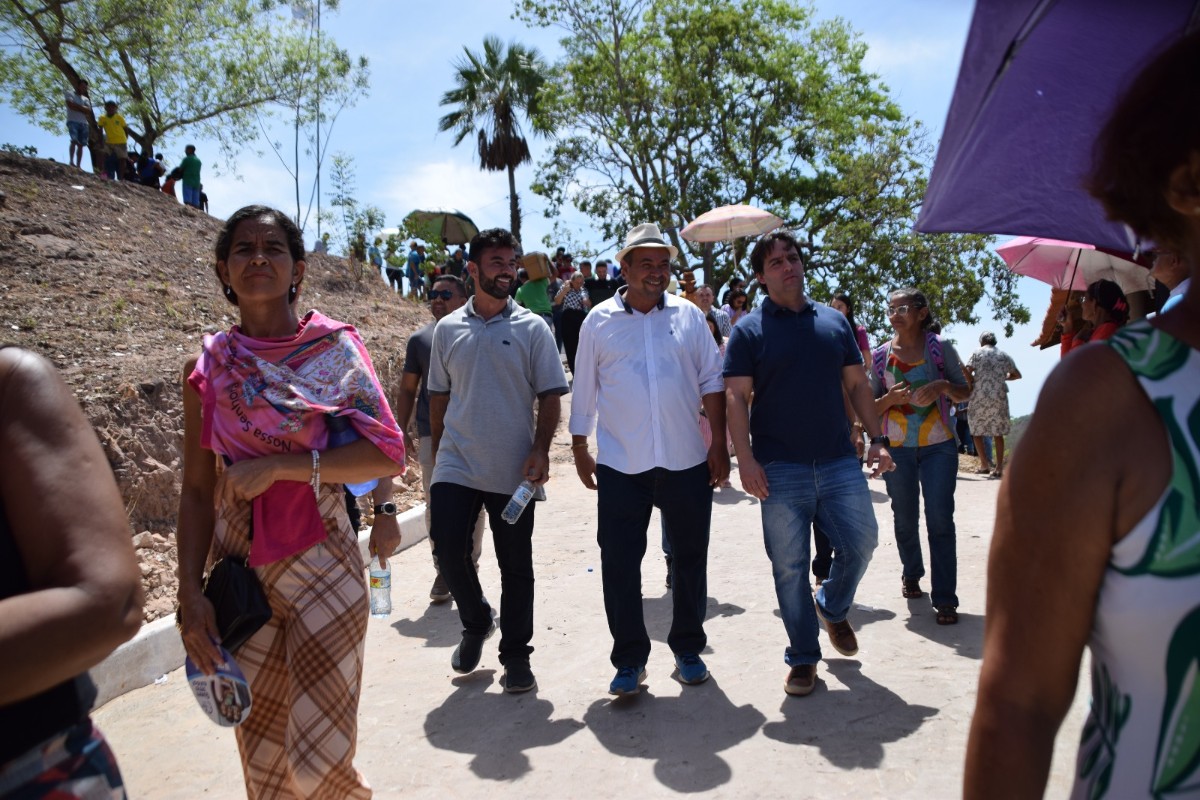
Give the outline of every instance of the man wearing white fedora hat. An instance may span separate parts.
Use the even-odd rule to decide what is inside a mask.
[[[617,256],[628,284],[615,295],[594,307],[581,327],[569,428],[577,473],[587,488],[598,489],[598,526],[605,610],[614,643],[610,659],[618,671],[608,690],[613,695],[638,694],[651,648],[643,617],[640,567],[647,545],[647,528],[653,507],[658,506],[673,554],[673,620],[668,639],[681,682],[693,685],[707,680],[708,671],[700,655],[707,643],[703,627],[707,595],[706,570],[713,488],[729,475],[730,459],[722,437],[706,448],[696,419],[702,406],[714,431],[725,429],[725,398],[717,349],[702,312],[694,305],[667,292],[676,248],[665,241],[657,226],[649,223],[634,227]],[[588,452],[588,436],[596,431],[597,457]]]

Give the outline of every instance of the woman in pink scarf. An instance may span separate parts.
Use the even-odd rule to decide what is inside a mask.
[[[403,441],[356,329],[312,311],[299,318],[295,305],[305,269],[302,233],[285,214],[259,205],[237,211],[226,223],[216,243],[216,272],[228,301],[238,308],[240,322],[227,332],[205,337],[203,352],[188,361],[184,375],[185,429],[183,483],[178,529],[181,631],[187,653],[201,670],[212,674],[220,657],[213,607],[201,592],[204,568],[227,554],[248,555],[270,602],[273,618],[235,653],[254,695],[251,715],[236,731],[248,793],[251,797],[369,798],[372,790],[354,767],[358,700],[368,609],[362,559],[345,509],[343,485],[401,473],[404,463]],[[349,444],[329,449],[327,419],[344,416],[360,437]],[[398,545],[398,536],[372,534],[371,548],[386,556]]]

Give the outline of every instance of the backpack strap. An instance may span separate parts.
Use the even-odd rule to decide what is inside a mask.
[[[926,332],[926,345],[938,373],[939,379],[945,379],[945,364],[943,350],[941,340],[939,336],[932,332]]]
[[[888,345],[885,343],[872,350],[872,369],[879,381],[881,386],[884,385],[884,372],[886,364]]]
[[[927,349],[937,371],[938,379],[945,379],[945,361],[941,338],[936,333],[926,331],[926,338]],[[937,404],[942,420],[946,427],[953,431],[953,426],[950,419],[950,401],[947,396],[943,395],[938,397]]]

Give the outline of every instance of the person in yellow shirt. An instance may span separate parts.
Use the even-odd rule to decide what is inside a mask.
[[[127,131],[125,118],[118,112],[118,104],[114,101],[110,100],[105,102],[105,114],[97,119],[97,123],[104,136],[107,150],[104,171],[111,180],[118,180],[122,170],[128,158],[127,145]]]

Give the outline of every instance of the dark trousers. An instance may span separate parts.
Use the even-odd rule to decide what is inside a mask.
[[[562,323],[564,308],[560,305],[554,305],[552,308],[552,330],[554,331],[556,347],[560,352],[563,351],[564,343],[564,332]]]
[[[387,267],[385,270],[387,279],[391,288],[397,291],[402,291],[403,287],[402,282],[402,273],[399,268]]]
[[[502,665],[518,659],[527,659],[534,649],[529,645],[533,634],[534,578],[532,559],[532,538],[536,502],[531,502],[517,522],[511,525],[503,521],[501,515],[510,495],[485,492],[449,482],[438,482],[430,487],[431,534],[434,560],[458,607],[464,633],[485,634],[491,623],[491,608],[485,599],[472,558],[474,527],[482,508],[486,509],[493,533],[494,547],[501,575],[501,604],[499,658]]]
[[[575,358],[578,347],[580,331],[587,312],[580,309],[563,309],[560,327],[569,367],[573,376],[575,369]]]
[[[959,451],[973,456],[977,455],[969,425],[969,419],[965,416],[960,415],[956,417],[956,435],[958,439],[958,447]]]
[[[602,578],[606,616],[614,642],[610,659],[615,668],[645,666],[651,646],[643,615],[640,566],[647,547],[647,530],[653,507],[659,507],[673,559],[673,617],[667,643],[675,654],[701,653],[707,642],[703,627],[707,598],[706,569],[713,493],[706,461],[694,467],[676,472],[658,468],[634,475],[624,474],[604,465],[597,465],[598,499],[598,540],[601,550]]]

